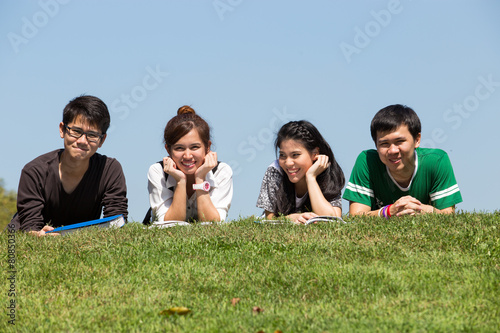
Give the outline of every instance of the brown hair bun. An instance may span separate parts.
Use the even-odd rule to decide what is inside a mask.
[[[168,121],[164,131],[164,141],[166,145],[167,151],[169,151],[170,147],[192,130],[196,129],[200,138],[207,149],[210,147],[210,128],[207,122],[198,115],[196,113],[190,106],[184,105],[177,110],[177,115]]]
[[[196,114],[195,110],[190,107],[191,106],[183,105],[185,106],[180,107],[177,112],[177,115],[186,114]]]

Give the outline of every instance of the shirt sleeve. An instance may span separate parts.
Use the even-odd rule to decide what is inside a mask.
[[[342,198],[340,194],[337,197],[330,201],[330,204],[334,207],[340,207],[338,208],[342,209]]]
[[[463,201],[453,170],[448,154],[445,153],[440,159],[437,165],[435,177],[430,195],[430,199],[433,205],[438,209],[442,209],[450,207]]]
[[[276,204],[276,198],[277,192],[282,175],[281,176],[280,172],[272,165],[267,168],[261,184],[261,187],[256,206],[270,212],[276,214],[275,210]]]
[[[19,184],[17,198],[17,205],[18,217],[20,225],[20,230],[27,231],[38,231],[42,229],[46,223],[43,216],[43,210],[45,206],[45,201],[43,192],[44,184],[44,173],[34,167],[26,167],[22,170]]]
[[[174,191],[174,187],[167,188],[166,180],[164,175],[164,171],[160,163],[156,163],[151,165],[148,171],[148,187],[150,206],[152,209],[153,220],[163,221],[166,213],[172,204]]]
[[[213,204],[219,213],[220,217],[220,221],[224,221],[227,217],[228,211],[231,205],[233,194],[233,178],[232,180],[233,173],[231,168],[228,164],[224,163],[220,163],[218,168],[214,175],[215,180],[217,181],[217,185],[211,193],[210,197]]]
[[[123,215],[125,220],[127,220],[128,214],[128,205],[126,181],[121,165],[115,158],[109,158],[109,168],[107,168],[107,174],[103,177],[106,181],[102,204],[104,208],[103,211],[103,217],[108,217],[118,215]]]
[[[349,181],[346,186],[344,193],[343,198],[351,202],[355,202],[363,204],[372,207],[372,200],[374,200],[374,192],[371,186],[368,164],[367,159],[367,154],[363,152],[359,154],[352,170]]]

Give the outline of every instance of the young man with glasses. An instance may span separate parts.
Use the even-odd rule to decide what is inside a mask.
[[[451,163],[447,153],[440,149],[420,148],[421,132],[421,123],[416,113],[410,108],[403,105],[398,104],[388,106],[380,110],[374,117],[371,123],[371,133],[376,149],[365,150],[358,156],[345,190],[343,198],[350,202],[349,211],[350,215],[371,215],[389,218],[393,216],[412,215],[422,213],[436,213],[447,214],[455,212],[455,205],[462,202],[462,197],[456,181]]]
[[[17,213],[12,222],[21,230],[41,236],[59,226],[99,219],[102,211],[105,217],[123,214],[127,218],[128,201],[126,195],[126,183],[121,165],[117,160],[97,153],[98,148],[102,146],[106,138],[106,132],[110,124],[110,117],[107,107],[103,101],[93,96],[80,96],[70,101],[64,109],[62,121],[59,125],[59,131],[64,143],[64,149],[59,149],[40,156],[30,162],[23,168],[19,184],[17,202]]]

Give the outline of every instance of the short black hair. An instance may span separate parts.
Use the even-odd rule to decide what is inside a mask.
[[[105,134],[110,125],[110,115],[106,104],[100,99],[94,96],[86,95],[82,95],[71,100],[65,107],[63,111],[63,118],[62,120],[64,124],[68,124],[75,120],[78,116],[82,116],[88,123],[99,128],[103,134]]]
[[[396,130],[398,128],[402,125],[406,125],[413,138],[416,139],[419,133],[421,133],[421,123],[419,118],[413,109],[405,105],[395,104],[386,107],[378,111],[372,120],[370,128],[373,141],[377,144],[377,134],[380,132],[384,132]]]

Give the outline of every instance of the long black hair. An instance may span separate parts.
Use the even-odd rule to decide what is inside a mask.
[[[293,140],[299,142],[311,153],[315,148],[319,148],[319,154],[327,155],[330,163],[329,167],[317,177],[318,184],[325,198],[329,202],[339,196],[345,183],[345,179],[343,171],[335,159],[334,155],[330,146],[323,137],[315,126],[306,120],[292,121],[282,126],[277,135],[275,142],[275,150],[277,154],[282,142],[289,140]],[[286,215],[300,211],[311,211],[311,205],[309,197],[302,207],[296,207],[294,184],[288,178],[284,170],[281,170],[283,175],[283,180],[278,189],[275,213]]]

